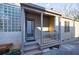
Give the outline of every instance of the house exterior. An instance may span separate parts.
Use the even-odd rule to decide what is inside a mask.
[[[61,42],[63,43],[70,42],[74,40],[78,40],[79,38],[79,29],[78,31],[79,27],[78,24],[79,26],[79,21],[77,20],[71,19],[67,17],[61,17],[61,21],[60,19],[61,25],[60,26],[61,28],[60,33],[61,31],[60,35],[61,34],[60,38],[61,36]]]
[[[58,12],[51,10],[46,9],[42,7],[32,4],[29,4],[21,3],[22,17],[22,36],[23,34],[22,38],[23,36],[22,42],[23,46],[22,44],[22,50],[23,54],[38,54],[46,51],[47,50],[48,50],[53,47],[57,47],[62,44],[65,43],[70,42],[74,40],[77,40],[79,36],[79,34],[78,30],[79,32],[78,28],[79,30],[78,24],[79,26],[79,22],[69,18],[65,17],[64,17]]]
[[[76,40],[78,40],[79,36],[79,29],[78,31],[79,27],[79,21],[77,20],[71,19],[67,17],[63,17],[62,14],[56,11],[52,10],[45,9],[45,8],[40,6],[28,3],[23,3],[19,4],[21,5],[21,9],[20,6],[15,6],[14,4],[0,4],[0,11],[1,9],[0,16],[1,20],[0,20],[1,22],[0,23],[3,25],[0,25],[1,29],[0,27],[0,44],[11,43],[13,43],[13,48],[17,48],[21,49],[21,53],[24,54],[29,55],[38,54],[42,54],[42,53],[47,51],[48,50],[49,50],[54,47],[60,48],[59,47],[60,45],[64,43],[70,42]]]
[[[21,10],[20,6],[18,6],[14,4],[10,3],[12,4],[8,3],[0,3],[0,42],[1,46],[3,44],[11,43],[15,46],[12,47],[16,48],[20,48],[21,40],[21,35],[22,37],[21,32]]]

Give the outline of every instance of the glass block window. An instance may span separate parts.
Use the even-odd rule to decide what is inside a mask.
[[[4,24],[3,22],[4,26],[4,32],[7,32],[7,24],[8,26],[7,20],[4,20]]]
[[[0,19],[0,32],[3,31],[3,21],[4,20]]]
[[[0,20],[0,32],[12,32],[21,31],[21,17],[20,19],[21,15],[20,12],[21,14],[21,9],[18,7],[14,5],[3,3],[1,4],[0,5],[0,11],[1,9],[0,14],[0,18],[3,18],[1,19]]]

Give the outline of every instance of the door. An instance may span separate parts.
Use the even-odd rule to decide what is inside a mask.
[[[25,33],[26,39],[25,37],[26,42],[30,42],[35,41],[35,28],[34,23],[34,19],[28,18],[27,19],[25,23]]]

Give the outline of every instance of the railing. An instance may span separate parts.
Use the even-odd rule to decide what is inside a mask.
[[[51,34],[51,38],[55,40],[59,40],[59,33],[58,32],[54,32]]]
[[[61,44],[60,43],[59,37],[59,33],[57,32],[50,32],[52,33],[49,32],[47,33],[43,33],[44,35],[43,34],[42,44],[40,44],[41,49],[47,48],[50,47],[57,45]]]
[[[57,32],[46,32],[48,33],[44,32],[43,35],[43,41],[42,39],[43,43],[47,43],[50,42],[54,40],[55,42],[55,40],[58,41],[59,41],[59,33]]]

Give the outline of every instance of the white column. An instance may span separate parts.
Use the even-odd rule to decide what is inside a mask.
[[[21,52],[23,55],[23,48],[25,40],[25,17],[24,8],[22,8],[21,11],[22,12],[21,15],[21,30],[22,34],[21,47]]]
[[[59,32],[60,34],[59,29],[59,17],[57,16],[55,16],[55,28],[56,34],[55,32],[57,40],[59,41],[60,40],[60,36]]]
[[[61,43],[61,20],[59,16],[59,40]]]
[[[43,13],[41,13],[41,37],[40,42],[41,40],[40,44],[44,43],[43,42],[43,31],[42,33],[43,29],[42,26],[43,28]]]
[[[56,32],[59,32],[59,17],[57,16],[55,16],[55,28]]]

